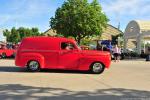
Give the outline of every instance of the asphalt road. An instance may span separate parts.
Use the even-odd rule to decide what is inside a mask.
[[[27,99],[34,100],[60,100],[58,99],[65,100],[150,100],[150,62],[146,62],[143,60],[128,60],[117,63],[112,62],[111,67],[110,69],[104,71],[104,73],[99,75],[92,74],[84,72],[70,71],[45,70],[41,72],[34,73],[30,72],[28,72],[24,69],[17,68],[14,64],[14,60],[4,60],[0,59],[0,100],[29,100]]]

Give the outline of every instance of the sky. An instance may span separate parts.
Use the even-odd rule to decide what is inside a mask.
[[[0,0],[0,29],[10,29],[15,26],[16,27],[27,27],[29,28],[34,27],[38,27],[41,32],[43,32],[50,28],[49,22],[51,17],[55,15],[55,13],[56,9],[62,5],[65,0]],[[126,25],[132,20],[150,20],[150,0],[98,0],[100,4],[102,7],[103,12],[107,15],[110,21],[109,20],[109,24],[114,25],[112,26],[118,27],[119,22],[120,24],[120,29],[124,32]],[[88,2],[91,2],[93,0],[88,0]]]

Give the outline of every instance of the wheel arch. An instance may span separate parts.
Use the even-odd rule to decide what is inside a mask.
[[[28,53],[21,55],[24,57],[22,59],[24,63],[24,66],[28,66],[26,65],[31,61],[37,61],[39,63],[40,67],[40,68],[44,68],[45,64],[45,60],[43,56],[41,54],[37,53]]]
[[[97,63],[101,63],[104,67],[105,68],[106,68],[105,64],[103,62],[99,61],[95,61],[91,63],[89,67],[89,69],[90,71],[93,64],[99,62]]]
[[[1,54],[1,58],[4,54],[5,55],[4,59],[5,58],[7,57],[7,53],[5,52],[1,52],[0,56]]]

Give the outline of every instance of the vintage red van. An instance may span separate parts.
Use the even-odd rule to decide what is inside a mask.
[[[69,39],[60,37],[29,37],[23,39],[17,51],[15,62],[16,66],[19,66],[23,68],[26,67],[28,70],[33,71],[38,71],[41,69],[54,69],[73,70],[78,70],[87,71],[89,70],[94,73],[101,73],[103,72],[105,68],[109,68],[111,60],[110,53],[108,52],[84,50],[81,50],[81,49],[73,39]]]

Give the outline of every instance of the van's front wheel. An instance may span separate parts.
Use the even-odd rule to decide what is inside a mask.
[[[100,74],[104,71],[105,67],[102,63],[98,62],[96,62],[92,64],[91,67],[91,72],[95,74]]]
[[[27,65],[27,68],[28,70],[33,72],[40,71],[40,65],[38,61],[36,61],[32,60],[34,61],[29,61]]]

